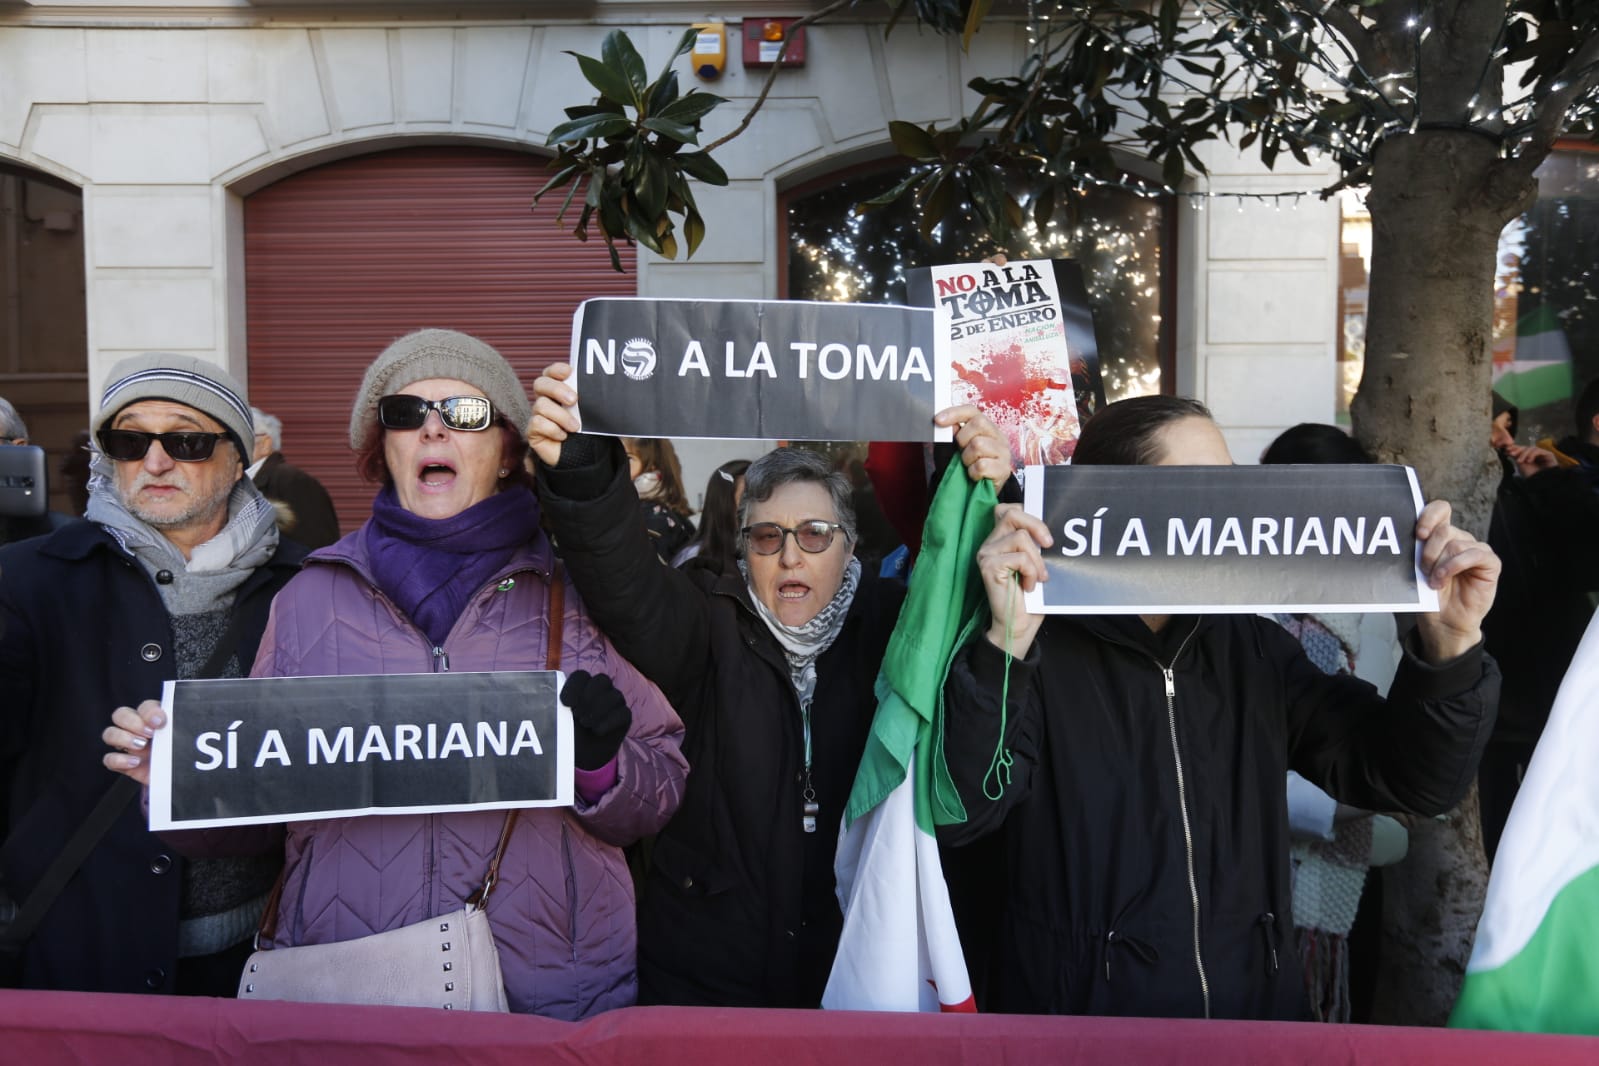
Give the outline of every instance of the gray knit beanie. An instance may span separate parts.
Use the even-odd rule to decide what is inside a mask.
[[[219,365],[195,356],[161,352],[151,352],[123,359],[112,367],[92,427],[95,436],[122,410],[137,401],[156,399],[167,400],[188,406],[206,414],[222,425],[237,448],[241,459],[247,465],[251,460],[254,432],[247,392],[243,386]]]
[[[394,340],[367,369],[356,398],[350,425],[350,443],[357,452],[366,445],[371,434],[378,429],[377,408],[379,399],[418,381],[432,378],[459,379],[479,389],[489,400],[498,416],[504,417],[519,434],[524,431],[532,412],[527,396],[513,369],[499,352],[485,342],[462,332],[442,329],[423,329]]]

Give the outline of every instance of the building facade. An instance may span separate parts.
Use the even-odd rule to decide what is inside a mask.
[[[583,297],[624,293],[658,297],[785,298],[788,194],[893,157],[887,122],[952,123],[973,105],[970,78],[1015,72],[1026,49],[1026,25],[995,17],[963,52],[956,40],[855,16],[810,27],[804,66],[780,71],[766,105],[746,132],[716,152],[732,181],[695,191],[709,234],[694,258],[667,261],[640,250],[624,275],[612,273],[597,241],[582,245],[555,225],[553,204],[529,211],[531,192],[544,182],[547,132],[592,95],[568,51],[597,55],[605,33],[624,28],[655,71],[691,23],[721,19],[730,38],[726,70],[713,82],[698,81],[683,57],[679,77],[730,99],[706,120],[711,137],[733,128],[758,94],[767,71],[740,62],[743,19],[805,15],[819,6],[598,0],[580,3],[291,2],[230,0],[157,4],[0,1],[0,181],[8,323],[0,331],[0,392],[50,415],[34,435],[55,450],[83,423],[106,370],[123,355],[154,349],[202,354],[249,381],[258,405],[282,417],[288,456],[354,494],[342,431],[360,369],[393,336],[415,326],[452,325],[483,334],[529,371],[565,353],[571,312]],[[1339,206],[1313,197],[1271,198],[1328,184],[1332,173],[1281,160],[1275,172],[1224,144],[1208,151],[1209,176],[1169,202],[1162,271],[1161,375],[1137,385],[1196,396],[1212,406],[1240,460],[1250,460],[1286,425],[1335,419]],[[687,448],[690,493],[731,446]],[[60,267],[62,248],[81,248],[82,278]]]

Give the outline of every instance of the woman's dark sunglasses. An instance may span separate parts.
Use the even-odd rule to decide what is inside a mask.
[[[226,433],[195,431],[156,433],[133,430],[102,428],[96,435],[102,451],[115,461],[139,461],[144,459],[153,441],[159,441],[168,458],[181,462],[204,462],[211,458],[218,441],[228,439]]]
[[[456,396],[434,401],[411,395],[399,394],[381,397],[378,404],[379,423],[387,429],[412,430],[422,428],[430,410],[437,410],[444,427],[454,430],[474,432],[488,429],[494,422],[493,408],[487,399],[477,396]]]
[[[758,555],[769,556],[781,552],[787,536],[792,534],[801,550],[813,554],[824,552],[831,546],[835,533],[843,528],[841,524],[814,520],[790,529],[771,522],[757,523],[741,528],[750,548]]]

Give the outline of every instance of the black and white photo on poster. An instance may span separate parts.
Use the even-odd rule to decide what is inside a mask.
[[[932,414],[949,405],[950,378],[946,360],[940,358],[936,310],[895,306],[828,302],[596,298],[583,302],[574,318],[570,383],[579,394],[578,413],[585,432],[648,437],[916,441],[949,440],[950,431],[933,426]]]
[[[573,781],[571,712],[558,701],[563,676],[554,670],[176,681],[166,683],[163,702],[169,725],[156,733],[151,762],[150,823],[151,830],[252,824],[378,813],[420,813],[572,804]]]
[[[1029,612],[1070,614],[1436,611],[1437,595],[1420,576],[1415,524],[1423,505],[1414,470],[1400,466],[1362,465],[1268,466],[1068,466],[1030,467],[1024,480],[1025,510],[1047,524],[1054,543],[1043,552],[1049,577],[1026,595]]]

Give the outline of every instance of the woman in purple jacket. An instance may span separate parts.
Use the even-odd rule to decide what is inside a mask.
[[[382,483],[370,520],[358,530],[312,555],[276,599],[252,674],[256,677],[544,669],[554,558],[524,464],[529,403],[509,364],[491,346],[457,331],[423,330],[395,340],[366,371],[352,416],[350,437],[364,475]],[[634,900],[622,847],[661,828],[679,806],[686,774],[681,723],[660,692],[620,656],[590,620],[570,584],[564,589],[563,669],[571,672],[563,696],[574,718],[575,805],[522,811],[508,845],[488,908],[511,1010],[574,1020],[635,1002],[636,993]],[[339,942],[401,927],[459,908],[483,880],[505,818],[490,811],[304,820],[282,826],[286,868],[272,947]],[[146,702],[137,711],[119,707],[106,734],[108,767],[145,781],[147,738],[164,722],[158,702]]]

